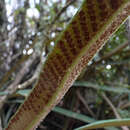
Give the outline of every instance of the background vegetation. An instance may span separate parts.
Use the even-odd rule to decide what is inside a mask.
[[[56,40],[60,33],[66,26],[81,5],[82,0],[13,0],[0,0],[0,109],[1,129],[6,126],[11,116],[15,113],[19,106],[24,100],[31,90],[38,78],[39,73],[42,65],[46,59],[49,52],[51,52]],[[107,119],[124,118],[130,117],[130,23],[129,18],[113,36],[106,44],[103,48],[94,58],[84,70],[78,78],[74,84],[60,103],[53,110],[41,124],[39,125],[38,130],[71,130],[80,126],[93,122],[97,120],[103,120]],[[122,127],[120,128],[104,128],[114,130],[114,129],[121,130],[119,129],[127,130],[130,128],[126,127]]]

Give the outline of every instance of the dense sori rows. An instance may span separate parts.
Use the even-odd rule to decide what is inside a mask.
[[[61,35],[56,44],[52,52],[48,57],[44,65],[38,82],[29,96],[22,105],[19,110],[12,119],[9,124],[7,130],[13,130],[17,129],[22,130],[28,128],[28,124],[30,124],[36,121],[40,121],[44,117],[46,116],[46,111],[49,112],[49,108],[51,108],[60,100],[81,71],[92,58],[95,53],[99,50],[103,44],[122,22],[128,15],[130,6],[124,7],[125,12],[120,12],[108,27],[104,27],[110,18],[111,19],[121,5],[123,5],[123,1],[125,4],[125,0],[85,0],[82,6],[76,15],[72,20],[65,30]],[[62,89],[62,93],[59,92],[60,89]],[[68,74],[68,78],[64,77]],[[52,104],[50,102],[56,100]],[[104,30],[102,33],[101,29]]]

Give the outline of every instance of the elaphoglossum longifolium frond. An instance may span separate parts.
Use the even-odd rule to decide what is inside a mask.
[[[25,101],[20,107],[14,116],[10,120],[6,130],[31,130],[35,129],[41,120],[44,119],[54,106],[59,102],[76,79],[82,70],[99,50],[101,49],[104,44],[119,27],[126,19],[130,14],[130,0],[84,0],[83,4],[77,13],[72,19],[66,28],[61,34],[56,42],[54,48],[50,54],[48,55],[47,59],[44,64],[38,82],[32,90],[30,94]]]

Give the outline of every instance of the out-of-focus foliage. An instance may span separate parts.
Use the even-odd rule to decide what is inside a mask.
[[[28,94],[36,82],[40,69],[48,54],[52,49],[58,36],[66,26],[69,22],[80,6],[83,0],[14,0],[0,0],[0,98],[5,100],[0,100],[1,118],[1,127],[5,127],[7,124],[10,118],[16,111],[19,106],[23,101]],[[126,22],[120,28],[110,39],[103,48],[94,58],[80,75],[77,82],[73,86],[66,95],[62,101],[58,104],[58,108],[54,109],[48,116],[45,121],[41,123],[38,129],[63,130],[69,129],[70,130],[86,124],[88,117],[92,120],[101,120],[105,119],[118,118],[115,114],[115,112],[112,107],[105,99],[102,93],[105,93],[106,96],[115,107],[117,112],[121,118],[129,117],[130,109],[130,95],[129,91],[130,87],[130,46],[127,44],[130,44],[129,37],[130,37],[128,29],[126,27]],[[76,116],[72,115],[76,113]],[[70,115],[67,114],[69,111]]]

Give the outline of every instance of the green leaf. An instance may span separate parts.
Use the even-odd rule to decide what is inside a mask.
[[[40,5],[39,4],[35,4],[37,5],[35,6],[38,11],[40,12]]]
[[[110,126],[117,126],[115,127],[120,126],[130,126],[130,118],[126,118],[128,119],[115,119],[107,120],[97,121],[88,125],[86,125],[82,127],[77,128],[74,130],[87,130],[92,129],[90,130],[98,128],[102,128]]]
[[[53,111],[66,116],[72,118],[82,121],[88,123],[94,122],[96,120],[90,117],[86,116],[85,115],[74,112],[73,112],[69,110],[64,109],[59,107],[55,107],[52,111]]]
[[[23,96],[28,96],[31,91],[31,89],[27,89],[25,90],[21,90],[17,91],[17,94],[19,94]]]
[[[110,86],[100,85],[102,86],[99,85],[84,81],[77,81],[72,85],[74,86],[78,86],[92,88],[99,90],[107,91],[111,92],[120,93],[129,93],[130,95],[130,90],[126,88],[121,87],[123,88],[119,87],[115,87],[115,88]]]

